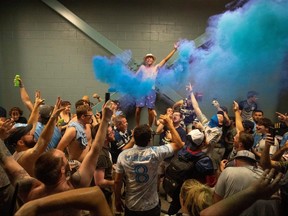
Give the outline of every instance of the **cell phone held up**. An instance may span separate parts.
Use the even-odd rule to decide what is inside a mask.
[[[110,101],[110,93],[108,92],[106,93],[105,94],[105,104],[109,99]]]
[[[270,136],[274,139],[272,140],[274,141],[276,134],[276,129],[273,127],[269,127],[269,132]],[[275,142],[273,142],[273,143],[274,143]]]

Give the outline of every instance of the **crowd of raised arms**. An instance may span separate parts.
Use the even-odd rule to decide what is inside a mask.
[[[156,93],[154,86],[146,96],[136,101],[135,128],[129,128],[125,113],[121,109],[119,102],[110,100],[103,104],[101,112],[93,111],[93,104],[87,95],[75,102],[66,101],[59,97],[55,98],[55,105],[46,105],[39,91],[35,92],[35,98],[31,98],[28,94],[24,85],[24,80],[18,77],[21,100],[27,109],[24,113],[19,107],[6,108],[0,107],[0,215],[97,215],[104,216],[115,215],[140,216],[179,215],[188,216],[206,215],[210,216],[237,215],[287,215],[288,201],[288,133],[285,133],[288,123],[288,116],[279,112],[275,113],[280,122],[276,124],[272,122],[257,105],[257,92],[249,91],[245,100],[237,102],[233,101],[225,107],[214,99],[208,106],[215,110],[215,114],[209,118],[202,112],[197,96],[193,91],[193,86],[188,82],[186,87],[187,95],[181,100],[174,103],[158,116],[155,110]],[[172,52],[158,64],[154,66],[155,58],[152,54],[145,55],[143,64],[136,74],[142,73],[142,79],[156,79],[158,71],[177,50],[177,43]],[[148,124],[140,124],[141,108],[148,107]],[[160,195],[169,201],[169,209],[161,209]],[[100,96],[94,93],[93,98],[100,103]],[[233,107],[233,113],[228,113],[227,107]],[[72,114],[71,107],[74,103],[76,112]],[[156,135],[160,139],[152,139]]]

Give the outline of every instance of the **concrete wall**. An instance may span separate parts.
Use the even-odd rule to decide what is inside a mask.
[[[103,55],[110,56],[111,54],[89,38],[71,24],[40,1],[36,0],[1,1],[0,6],[0,83],[1,87],[0,104],[8,109],[15,105],[24,108],[24,114],[28,115],[28,111],[23,107],[19,95],[19,90],[13,86],[13,79],[16,74],[20,74],[33,101],[34,90],[41,90],[42,96],[48,104],[53,104],[58,95],[73,103],[84,95],[92,95],[95,91],[103,97],[108,86],[95,80],[93,75],[91,59],[95,55]],[[160,59],[166,56],[173,47],[173,43],[180,38],[193,39],[204,33],[208,17],[224,10],[224,1],[204,1],[206,2],[186,0],[175,1],[169,0],[147,1],[120,1],[106,0],[98,1],[78,0],[60,1],[69,9],[122,49],[130,49],[135,58],[142,59],[144,54],[152,51]],[[165,104],[160,108],[159,112],[163,112],[167,104]]]

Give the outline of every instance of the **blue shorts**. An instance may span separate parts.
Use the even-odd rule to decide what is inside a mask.
[[[155,105],[156,97],[156,92],[155,90],[151,90],[151,92],[149,94],[138,99],[136,99],[136,107],[141,107],[141,108],[145,106],[150,109],[154,109]]]

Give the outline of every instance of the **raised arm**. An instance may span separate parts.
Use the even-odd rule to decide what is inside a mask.
[[[227,113],[227,112],[224,111],[221,107],[218,101],[217,100],[213,100],[213,101],[212,103],[217,110],[219,113],[219,111],[223,112],[225,126],[228,126],[226,127],[230,126],[231,122],[230,123],[230,119]]]
[[[27,150],[25,152],[22,156],[18,161],[25,170],[32,176],[34,176],[34,166],[36,161],[39,157],[46,149],[53,135],[54,129],[55,126],[58,118],[59,113],[66,108],[60,108],[61,99],[58,97],[53,111],[51,116],[48,122],[44,128],[37,142],[34,147]]]
[[[179,107],[183,105],[184,101],[183,99],[181,100],[180,100],[173,104],[172,109],[174,110]]]
[[[286,141],[286,143],[272,155],[271,159],[275,161],[277,161],[281,160],[282,157],[284,153],[288,151],[288,141]]]
[[[62,151],[64,151],[66,147],[70,144],[75,137],[76,135],[76,129],[73,127],[68,127],[65,132],[63,136],[59,142],[57,146],[57,150],[58,149]]]
[[[99,153],[102,148],[103,147],[109,123],[113,114],[113,110],[115,109],[115,104],[110,101],[108,101],[104,106],[102,112],[102,120],[99,127],[96,137],[93,141],[90,151],[87,154],[83,160],[78,171],[79,176],[80,175],[81,179],[79,185],[81,187],[86,187],[90,185],[96,166],[99,155]]]
[[[31,112],[33,108],[33,104],[24,86],[24,85],[23,81],[19,78],[17,78],[19,82],[19,86],[20,94],[21,99],[24,104],[28,109]]]
[[[167,115],[160,115],[160,119],[161,123],[167,127],[170,132],[172,137],[171,144],[174,151],[178,151],[179,150],[184,146],[184,141],[183,143],[180,137],[173,124],[173,122],[171,118]]]
[[[0,164],[3,168],[7,174],[11,182],[14,186],[19,185],[18,189],[18,193],[21,199],[25,202],[27,201],[28,194],[31,188],[40,185],[41,183],[37,180],[29,176],[29,174],[15,161],[6,147],[3,141],[3,140],[9,136],[13,123],[8,118],[0,127]]]
[[[31,131],[32,131],[33,134],[34,132],[35,131],[39,116],[39,108],[42,103],[43,105],[44,100],[42,99],[41,98],[40,91],[36,91],[35,94],[35,103],[34,105],[31,113],[27,123],[33,125],[33,127]]]
[[[235,121],[237,133],[238,132],[244,131],[244,127],[243,127],[241,114],[240,112],[238,103],[235,101],[233,101],[233,108],[235,115]]]
[[[196,114],[198,119],[201,121],[202,112],[197,101],[193,92],[192,86],[190,82],[186,87],[187,91],[189,91],[191,95],[191,99],[192,105]]]
[[[283,122],[288,126],[288,116],[279,112],[276,112],[277,116],[278,114],[278,119]]]
[[[274,168],[278,170],[282,169],[281,168],[281,166],[279,162],[277,161],[271,160],[270,155],[270,146],[274,144],[274,139],[272,137],[268,136],[266,136],[265,141],[265,146],[261,154],[260,161],[260,163],[263,169],[267,169]]]
[[[156,134],[161,134],[164,130],[164,126],[161,122],[160,120],[159,123],[159,124],[156,129]]]
[[[75,209],[89,210],[95,212],[95,215],[112,216],[111,211],[107,203],[104,195],[100,188],[96,186],[96,187],[83,188],[71,190],[59,193],[42,198],[30,201],[24,205],[16,212],[15,216],[36,216],[43,213],[48,213],[56,211],[68,209],[72,207]]]
[[[177,50],[178,46],[178,43],[177,43],[175,44],[174,45],[174,49],[161,61],[158,65],[158,67],[162,67],[174,54]]]

